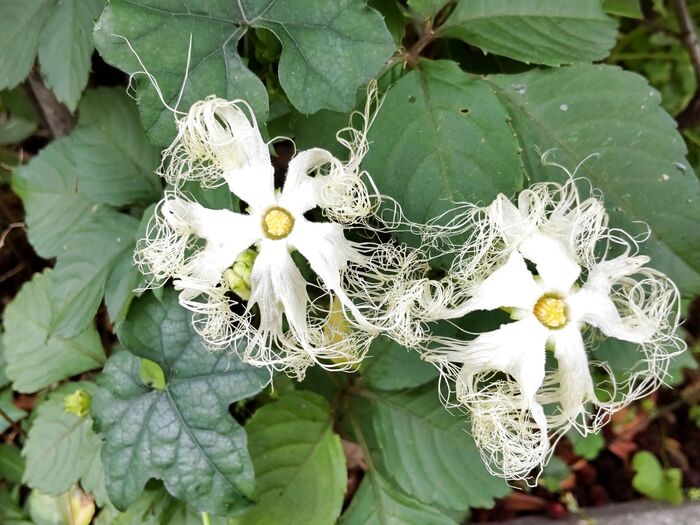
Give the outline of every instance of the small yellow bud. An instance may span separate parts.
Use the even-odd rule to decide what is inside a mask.
[[[76,414],[77,416],[82,418],[87,416],[89,414],[91,403],[91,395],[84,390],[78,389],[72,394],[65,396],[64,401],[64,408],[65,412]]]

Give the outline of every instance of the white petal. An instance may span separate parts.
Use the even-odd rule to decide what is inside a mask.
[[[482,334],[473,340],[463,344],[463,350],[447,354],[450,361],[463,364],[463,374],[473,375],[493,370],[509,374],[517,381],[526,399],[533,402],[545,376],[545,346],[550,332],[530,314],[522,320],[502,325],[499,329]]]
[[[268,146],[262,138],[252,111],[248,108],[249,115],[235,103],[219,100],[219,104],[213,106],[213,109],[205,114],[204,119],[212,143],[212,147],[216,152],[223,169],[223,175],[231,191],[254,209],[262,210],[273,205],[275,200],[274,185],[274,169],[271,163]]]
[[[632,317],[625,319],[621,317],[615,304],[608,295],[597,290],[593,287],[585,285],[582,289],[570,296],[567,302],[572,320],[589,324],[598,328],[607,336],[636,343],[645,343],[656,329],[654,323],[642,317]]]
[[[527,208],[521,209],[517,207],[503,194],[499,194],[494,201],[488,208],[488,214],[491,221],[496,225],[503,236],[505,241],[508,246],[514,246],[518,244],[520,240],[537,230],[537,225],[528,218]]]
[[[474,292],[472,297],[461,306],[448,314],[450,318],[460,317],[470,312],[478,310],[492,310],[504,307],[512,307],[525,309],[531,311],[535,303],[542,294],[542,289],[535,281],[523,258],[518,252],[514,251],[509,256],[508,260],[479,285]]]
[[[300,217],[296,222],[293,232],[289,239],[289,244],[297,249],[308,261],[312,270],[316,273],[327,289],[332,290],[342,303],[354,313],[360,320],[362,317],[358,310],[348,297],[342,286],[342,274],[346,269],[350,261],[358,263],[364,260],[362,255],[353,247],[353,243],[345,238],[343,227],[335,223],[312,223]]]
[[[265,239],[260,244],[260,251],[255,261],[251,275],[251,293],[248,303],[249,309],[257,303],[260,311],[260,331],[273,337],[281,337],[283,333],[283,314],[285,315],[292,330],[303,344],[306,340],[306,309],[309,299],[306,289],[307,284],[288,251],[286,243]]]
[[[518,249],[523,256],[534,263],[547,291],[556,292],[567,295],[578,278],[581,270],[573,255],[564,243],[540,232],[536,232],[526,238],[519,244]]]
[[[183,268],[176,276],[180,281],[179,286],[183,290],[189,288],[188,281],[193,280],[201,284],[215,284],[220,281],[223,271],[234,263],[237,256],[257,240],[261,235],[261,227],[253,217],[236,213],[228,210],[210,210],[196,203],[174,197],[170,197],[163,203],[162,212],[167,221],[175,225],[186,226],[190,232],[206,241],[204,248],[189,257]],[[187,299],[196,294],[194,289]]]
[[[341,166],[340,161],[327,151],[319,148],[315,148],[298,153],[290,162],[279,203],[280,206],[289,210],[295,214],[300,215],[314,207],[323,205],[323,189],[327,182],[327,176],[321,173],[320,169],[327,165]],[[316,172],[315,176],[310,176],[309,172]]]
[[[555,395],[555,399],[561,407],[562,413],[568,420],[573,422],[584,411],[586,402],[595,399],[594,388],[588,365],[588,360],[583,340],[579,328],[574,324],[570,324],[564,328],[552,332],[555,347],[554,354],[558,364],[557,376],[559,387]]]

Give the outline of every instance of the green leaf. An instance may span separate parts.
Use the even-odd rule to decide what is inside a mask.
[[[572,471],[568,464],[563,460],[557,456],[554,456],[549,459],[537,484],[552,493],[557,493],[561,491],[562,483],[571,475]]]
[[[25,467],[24,462],[19,448],[12,444],[0,444],[0,480],[4,480],[10,484],[17,485],[21,483],[22,479],[22,475]]]
[[[34,63],[37,51],[39,36],[46,16],[48,0],[3,0],[0,10],[0,49],[5,50],[0,56],[0,89],[12,88],[24,80],[28,75]]]
[[[4,347],[2,334],[0,332],[0,388],[4,387],[10,383],[10,381],[5,372],[6,364],[5,352]]]
[[[102,451],[109,497],[117,508],[123,510],[138,498],[149,478],[161,478],[169,492],[200,509],[221,516],[248,506],[254,487],[253,467],[248,453],[245,430],[227,413],[229,404],[254,395],[261,390],[268,377],[265,372],[242,363],[234,356],[223,353],[210,354],[192,328],[190,314],[178,304],[176,291],[167,289],[161,304],[151,293],[134,302],[127,318],[118,330],[119,339],[130,352],[118,352],[110,358],[98,380],[100,387],[93,400],[93,417],[105,440]],[[141,357],[158,363],[164,374],[165,386],[163,390],[149,389],[140,379]]]
[[[92,28],[104,5],[106,0],[61,0],[52,3],[48,17],[39,37],[38,55],[42,72],[48,86],[54,93],[59,101],[63,103],[73,112],[88,81],[93,49]]]
[[[171,497],[162,487],[147,489],[141,496],[122,513],[110,506],[103,509],[95,520],[95,525],[203,525],[202,514],[186,504]],[[229,520],[225,518],[210,516],[211,525],[229,525]]]
[[[574,429],[572,429],[566,434],[573,447],[575,453],[580,456],[590,461],[596,459],[601,451],[605,448],[605,439],[602,433],[590,433],[584,437]]]
[[[666,501],[677,504],[683,502],[682,477],[681,469],[675,468],[664,469],[657,458],[651,453],[647,451],[640,451],[635,454],[632,460],[632,468],[636,473],[632,481],[633,487],[642,494],[655,500]]]
[[[12,389],[8,388],[0,392],[0,408],[13,422],[17,422],[23,419],[27,414],[27,412],[17,407],[13,402],[13,394]],[[11,425],[5,418],[0,418],[0,434],[4,433]]]
[[[19,505],[18,500],[19,498],[16,491],[14,496],[4,488],[0,488],[0,523],[11,525],[36,525],[27,518],[26,514]]]
[[[35,392],[53,383],[88,370],[102,367],[105,357],[99,335],[92,324],[73,338],[62,338],[50,333],[53,308],[50,296],[54,273],[51,269],[43,272],[35,274],[31,281],[25,284],[15,298],[6,308],[4,321],[6,330],[3,339],[7,364],[6,373],[13,382],[13,388],[20,392]]]
[[[438,372],[433,365],[421,359],[418,352],[408,350],[389,338],[382,336],[372,342],[369,355],[363,362],[361,366],[361,372],[368,385],[372,388],[382,390],[396,390],[421,385],[436,378]]]
[[[440,36],[458,38],[485,51],[529,63],[557,65],[598,60],[605,58],[614,44],[617,35],[616,22],[605,14],[598,0],[471,0],[467,2],[459,2],[445,23],[439,29]]]
[[[266,120],[268,108],[267,94],[264,85],[244,64],[237,51],[237,45],[249,27],[269,29],[281,41],[283,49],[278,69],[279,80],[291,103],[304,113],[311,113],[323,108],[345,111],[354,105],[356,88],[371,79],[395,49],[391,37],[378,13],[366,7],[362,0],[289,0],[282,2],[271,0],[251,0],[235,3],[224,0],[212,0],[194,12],[178,0],[115,0],[109,3],[95,29],[95,43],[106,61],[131,74],[146,70],[156,78],[165,101],[174,107],[182,90],[183,78],[187,74],[179,110],[186,110],[197,100],[213,94],[229,99],[241,98],[250,102],[260,120]],[[175,131],[172,115],[149,84],[142,84],[139,89],[142,121],[154,143],[165,144],[171,141]],[[124,39],[130,42],[143,65],[141,66]],[[187,70],[190,35],[192,43],[190,62]],[[167,51],[161,46],[164,41],[168,42]]]
[[[277,401],[258,410],[246,426],[250,440],[250,450],[257,477],[259,502],[255,508],[241,519],[242,525],[282,523],[296,525],[335,523],[341,511],[347,483],[345,458],[339,437],[333,431],[333,419],[327,402],[320,396],[307,392],[291,392],[284,395]]]
[[[37,130],[37,119],[30,102],[28,98],[19,87],[10,91],[0,92],[0,145],[8,145],[18,143],[32,135]]]
[[[520,149],[508,120],[506,109],[486,83],[461,71],[456,63],[422,61],[417,69],[404,76],[387,92],[382,109],[370,131],[369,138],[372,145],[363,165],[371,173],[382,193],[395,198],[411,220],[421,222],[437,216],[453,208],[453,202],[488,202],[501,192],[512,193],[523,185],[523,175],[518,159]]]
[[[28,238],[37,254],[46,259],[55,257],[64,250],[63,245],[72,233],[91,221],[92,217],[99,209],[99,205],[93,205],[78,192],[78,182],[75,170],[75,165],[71,157],[71,143],[67,138],[54,142],[40,151],[30,162],[14,171],[12,181],[12,188],[22,199],[25,211],[25,221],[28,227]]]
[[[414,11],[423,16],[433,18],[444,6],[450,2],[450,0],[408,0],[408,4]]]
[[[644,18],[640,3],[640,0],[603,0],[603,9],[608,13],[614,15],[641,20]]]
[[[73,146],[72,155],[78,171],[79,192],[92,202],[120,206],[138,203],[149,203],[159,199],[162,189],[161,180],[153,173],[159,164],[160,152],[147,139],[140,124],[136,105],[122,89],[99,88],[86,93],[80,104],[80,117],[78,125],[71,135]]]
[[[139,377],[142,383],[147,386],[159,390],[164,390],[166,385],[164,373],[161,367],[153,361],[143,358],[140,362]]]
[[[39,255],[45,258],[52,258],[64,252],[67,240],[77,231],[94,220],[94,215],[109,210],[103,203],[119,206],[156,201],[160,196],[160,182],[153,172],[158,164],[159,153],[147,140],[140,126],[134,104],[120,89],[99,88],[86,94],[80,106],[80,117],[77,126],[70,136],[52,143],[41,151],[30,163],[15,171],[12,182],[14,191],[23,199],[30,242]]]
[[[91,416],[81,417],[66,411],[64,405],[65,397],[80,389],[93,395],[96,385],[85,381],[65,384],[50,394],[47,399],[36,408],[36,416],[30,429],[22,454],[26,459],[26,466],[23,481],[31,487],[49,495],[59,495],[68,491],[80,481],[88,477],[92,469],[96,468],[101,478],[102,470],[100,458],[101,441],[92,429],[93,422]],[[98,504],[103,505],[108,502],[98,489],[96,496]]]
[[[132,217],[110,211],[93,216],[92,221],[73,233],[65,245],[65,252],[59,256],[54,272],[54,285],[51,295],[52,301],[56,306],[52,325],[57,335],[69,337],[81,331],[93,318],[102,299],[110,273],[117,263],[133,251],[135,233],[138,227],[139,221]]]
[[[484,465],[473,441],[467,432],[468,424],[465,418],[450,414],[439,401],[437,384],[431,383],[406,391],[393,393],[364,391],[363,395],[369,400],[371,417],[376,443],[371,445],[378,453],[381,474],[389,477],[409,495],[425,503],[437,505],[464,512],[471,507],[492,507],[495,498],[505,496],[509,491],[504,481],[489,474]]]
[[[659,94],[640,76],[609,66],[579,66],[552,70],[539,70],[517,75],[496,75],[487,80],[508,109],[523,150],[522,163],[529,176],[536,181],[564,180],[565,175],[557,167],[542,167],[540,153],[555,147],[554,157],[557,162],[572,169],[592,154],[599,154],[583,164],[576,174],[590,179],[594,187],[602,190],[613,227],[621,227],[632,232],[640,232],[638,221],[648,223],[653,235],[641,250],[652,258],[651,265],[671,276],[682,291],[689,294],[700,292],[700,237],[692,233],[700,220],[700,182],[684,158],[686,148],[672,118],[659,107]]]
[[[442,513],[437,509],[408,496],[393,486],[375,470],[371,469],[367,471],[363,480],[348,509],[340,520],[341,525],[456,525],[455,521]]]

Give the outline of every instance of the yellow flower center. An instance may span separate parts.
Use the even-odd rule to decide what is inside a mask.
[[[263,229],[267,237],[274,240],[282,239],[288,236],[292,231],[294,224],[294,217],[285,209],[278,207],[273,207],[267,211],[263,219]]]
[[[545,294],[537,301],[534,307],[533,312],[536,318],[545,326],[551,329],[559,328],[565,325],[567,321],[567,307],[565,302],[558,296],[550,294]]]

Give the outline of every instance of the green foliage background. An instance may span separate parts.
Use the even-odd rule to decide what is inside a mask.
[[[487,473],[461,415],[449,414],[440,403],[435,370],[392,341],[380,337],[358,373],[331,375],[314,369],[302,384],[268,375],[227,354],[207,353],[171,290],[134,297],[142,278],[132,264],[132,251],[163,188],[155,173],[161,148],[175,137],[172,108],[186,111],[193,102],[211,95],[248,101],[269,136],[288,135],[300,149],[317,146],[337,150],[335,132],[346,125],[369,80],[376,78],[387,96],[369,135],[372,145],[364,164],[381,191],[399,201],[410,220],[425,221],[448,210],[454,202],[489,202],[499,193],[513,194],[535,181],[563,180],[565,173],[540,161],[549,149],[557,162],[574,169],[602,190],[613,226],[639,233],[643,221],[652,231],[645,249],[655,267],[673,277],[686,301],[700,293],[700,181],[700,133],[690,125],[679,134],[674,117],[689,104],[696,82],[672,12],[659,0],[468,0],[275,0],[3,0],[0,9],[0,173],[23,202],[28,239],[36,253],[53,265],[26,282],[4,312],[0,367],[0,432],[15,432],[0,448],[0,523],[90,523],[111,524],[279,524],[456,524],[510,492],[508,485]],[[655,457],[637,456],[634,487],[652,498],[678,500],[680,472],[664,470]],[[76,127],[66,135],[41,136],[48,115],[37,115],[25,88],[38,80],[51,90]],[[116,87],[106,87],[90,74],[94,50],[103,61],[124,73]],[[603,342],[597,351],[622,375],[634,363],[635,355]],[[92,395],[91,414],[82,418],[63,409],[64,398],[78,389]],[[361,457],[362,479],[355,493],[346,493],[350,450]],[[605,444],[595,439],[571,438],[576,453],[591,460]],[[234,207],[227,190],[199,191],[202,202]],[[32,416],[12,403],[14,392],[37,396]],[[48,143],[26,163],[20,151],[38,137]],[[87,513],[66,515],[65,500]],[[75,486],[95,499],[82,502]],[[696,366],[688,356],[676,366]]]

